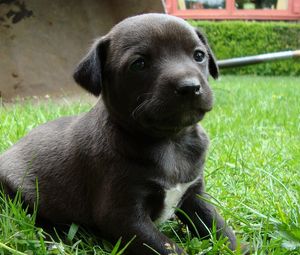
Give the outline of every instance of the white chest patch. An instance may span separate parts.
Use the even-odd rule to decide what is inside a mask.
[[[199,178],[196,178],[196,179],[190,182],[186,183],[180,183],[175,186],[174,186],[167,190],[165,190],[165,194],[166,194],[164,202],[164,208],[160,216],[155,222],[155,224],[159,224],[164,222],[169,219],[174,215],[175,210],[179,203],[182,197],[191,185],[192,185],[197,182]]]

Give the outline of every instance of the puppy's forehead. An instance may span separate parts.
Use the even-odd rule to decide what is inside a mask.
[[[191,47],[196,44],[202,44],[193,27],[183,20],[179,18],[164,14],[145,14],[128,18],[118,24],[111,30],[110,34],[112,39],[112,43],[116,44],[122,48],[127,48],[133,46],[144,44],[150,44],[154,43],[158,45],[165,43],[169,45],[176,45],[176,42],[182,46]]]

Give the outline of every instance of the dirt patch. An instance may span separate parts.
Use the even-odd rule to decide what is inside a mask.
[[[32,104],[43,104],[49,102],[54,102],[61,105],[71,105],[74,103],[78,102],[88,103],[92,105],[93,105],[97,102],[98,98],[90,94],[86,93],[80,93],[82,94],[74,95],[68,95],[70,96],[63,95],[55,96],[51,95],[39,96],[23,97],[19,97],[13,98],[9,100],[2,100],[0,96],[0,108],[3,107],[5,108],[10,107],[16,104],[25,104],[29,102]]]

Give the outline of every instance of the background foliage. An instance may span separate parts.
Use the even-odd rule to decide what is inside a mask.
[[[218,22],[214,21],[190,21],[191,24],[201,30],[206,34],[217,59],[223,59],[267,53],[281,51],[300,49],[300,23],[272,22],[262,22],[228,21],[222,21]],[[225,69],[221,70],[223,74],[236,74],[275,75],[300,75],[300,59],[289,59],[285,60],[272,62],[244,67]]]

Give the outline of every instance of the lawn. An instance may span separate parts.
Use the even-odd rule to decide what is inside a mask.
[[[274,77],[226,76],[211,84],[215,93],[215,107],[206,117],[202,123],[211,138],[211,142],[206,165],[206,180],[207,190],[212,196],[211,202],[216,205],[229,223],[234,228],[241,243],[248,243],[252,254],[300,254],[300,77]],[[0,200],[0,255],[5,254],[121,254],[123,249],[116,244],[112,245],[96,237],[94,233],[74,224],[69,227],[65,233],[49,234],[44,230],[35,226],[35,215],[30,215],[20,208],[20,200],[9,201],[2,196]],[[36,105],[28,103],[0,107],[0,152],[5,150],[31,129],[39,124],[63,115],[77,114],[90,108],[90,103],[57,104],[50,102]],[[222,254],[240,254],[239,251],[232,253],[223,246],[224,240],[217,241],[212,231],[211,243],[191,237],[188,230],[175,220],[163,224],[160,228],[169,236],[185,247],[189,254],[217,254],[220,249]]]

